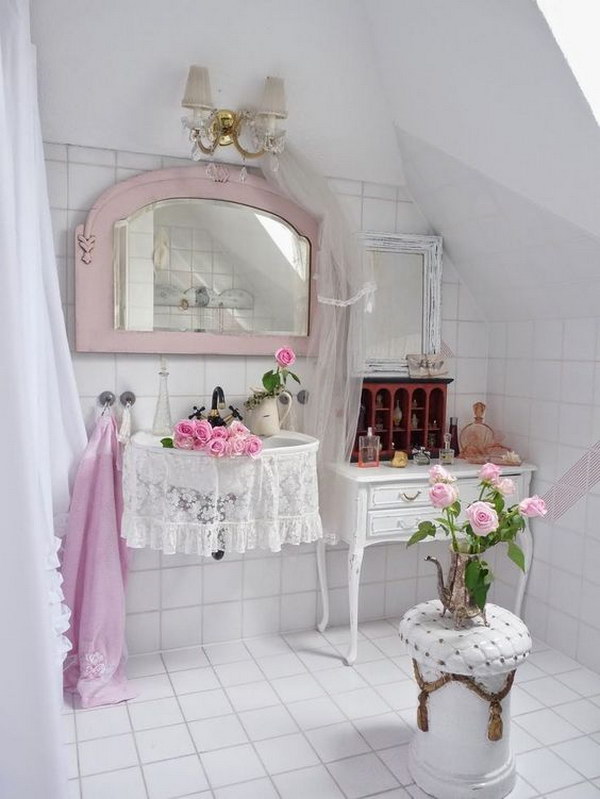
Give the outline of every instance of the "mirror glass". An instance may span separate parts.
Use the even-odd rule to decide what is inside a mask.
[[[366,254],[372,259],[373,276],[377,289],[374,295],[374,307],[367,324],[366,341],[366,351],[367,363],[378,363],[391,364],[405,359],[407,354],[423,352],[423,302],[424,280],[424,256],[420,253],[411,253],[388,251],[371,251]]]
[[[310,244],[280,217],[245,205],[212,199],[168,199],[149,204],[115,225],[115,329],[134,331],[179,331],[237,335],[308,335],[310,284]]]

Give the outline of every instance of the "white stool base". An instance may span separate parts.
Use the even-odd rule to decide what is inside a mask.
[[[474,782],[472,776],[464,776],[437,771],[421,762],[416,752],[418,745],[418,736],[424,734],[417,731],[409,748],[408,768],[413,780],[423,791],[436,799],[465,799],[472,796],[481,799],[503,799],[513,790],[516,780],[516,771],[514,757],[510,757],[509,761],[496,770],[479,776],[478,780]]]

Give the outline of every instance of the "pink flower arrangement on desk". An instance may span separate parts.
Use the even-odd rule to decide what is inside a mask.
[[[214,457],[229,457],[248,456],[254,459],[261,454],[263,447],[262,441],[254,435],[239,421],[234,421],[228,426],[212,426],[208,420],[181,420],[174,427],[173,437],[161,438],[162,447],[198,451],[203,452]]]
[[[510,477],[502,477],[501,467],[491,463],[485,463],[479,471],[479,498],[467,506],[464,513],[465,521],[457,521],[462,509],[455,477],[438,464],[429,470],[429,496],[431,504],[443,514],[433,521],[422,521],[406,545],[411,545],[430,537],[434,537],[439,529],[451,537],[451,550],[473,556],[466,570],[465,583],[478,607],[483,608],[493,577],[488,565],[480,556],[487,550],[500,543],[506,543],[508,556],[521,570],[525,571],[525,561],[523,552],[516,542],[517,535],[525,528],[526,519],[544,516],[547,512],[545,501],[536,495],[523,499],[519,503],[506,507],[505,498],[516,493],[516,485]]]

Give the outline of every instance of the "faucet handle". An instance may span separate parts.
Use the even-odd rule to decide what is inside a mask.
[[[189,420],[196,419],[200,420],[206,417],[203,416],[203,412],[205,409],[205,405],[200,408],[196,407],[198,406],[193,406],[193,411],[188,417]]]
[[[242,421],[243,417],[238,409],[231,405],[230,404],[229,408],[230,409],[232,418],[237,419],[235,420]]]

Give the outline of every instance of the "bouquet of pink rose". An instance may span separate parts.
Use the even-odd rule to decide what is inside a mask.
[[[228,427],[224,426],[213,427],[208,420],[181,420],[174,427],[174,436],[161,439],[162,447],[201,451],[214,457],[235,457],[243,455],[255,458],[259,456],[263,448],[262,440],[253,434],[239,421],[233,421]]]
[[[276,368],[268,371],[262,376],[262,383],[265,390],[253,390],[253,394],[245,401],[245,408],[252,409],[260,405],[261,401],[267,397],[277,397],[286,387],[286,382],[288,375],[298,383],[301,382],[299,377],[288,368],[296,362],[296,356],[291,348],[283,347],[276,350],[274,356],[277,364]]]
[[[517,534],[524,529],[526,518],[545,516],[547,510],[544,500],[535,495],[509,507],[505,507],[505,497],[515,494],[516,486],[513,480],[502,476],[500,467],[486,462],[479,471],[480,491],[478,499],[467,506],[465,510],[466,521],[459,522],[458,518],[461,513],[461,504],[454,477],[442,467],[436,465],[429,470],[430,481],[429,497],[433,506],[442,512],[442,516],[432,521],[422,521],[406,545],[411,545],[430,537],[434,537],[438,529],[451,536],[451,550],[474,556],[468,564],[465,574],[465,583],[476,605],[483,609],[493,576],[488,564],[478,556],[498,543],[507,543],[507,555],[521,570],[525,571],[524,553],[516,542]]]

